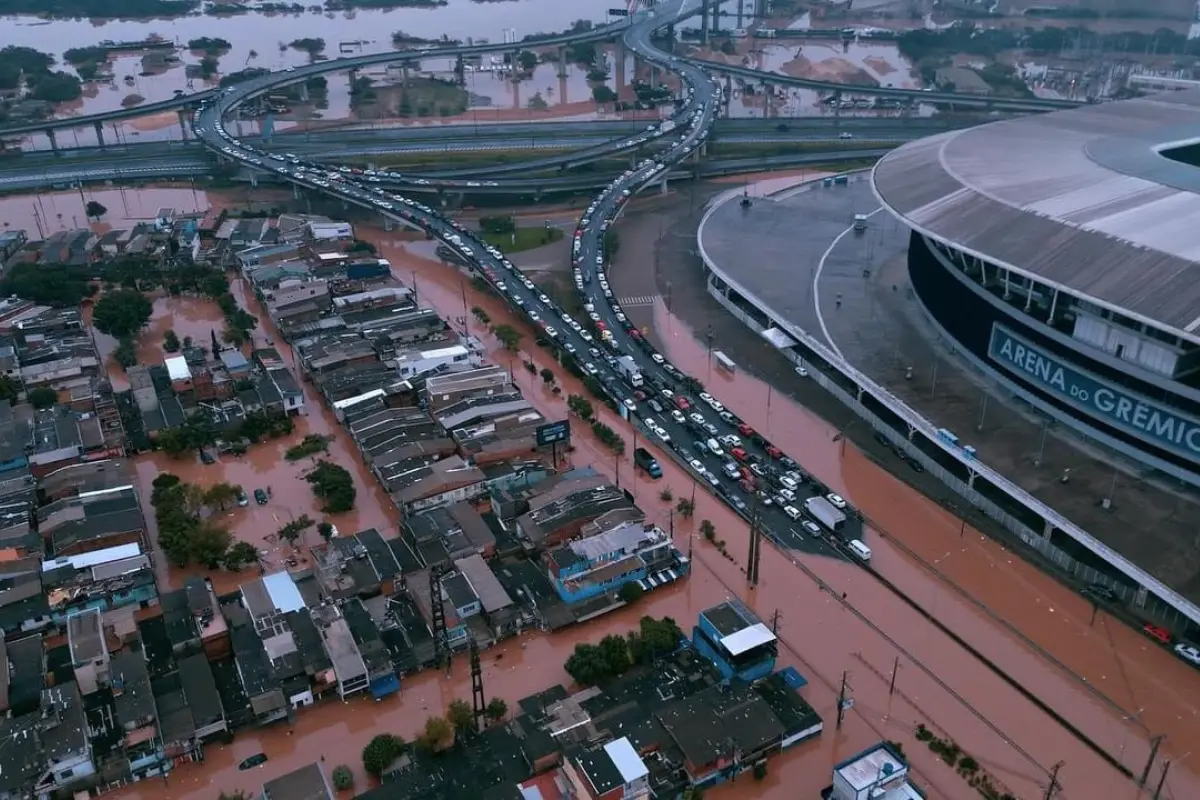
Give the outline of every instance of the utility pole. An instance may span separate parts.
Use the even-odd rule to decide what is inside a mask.
[[[1158,751],[1165,736],[1160,734],[1151,738],[1151,750],[1147,761],[1138,781],[1138,785],[1142,787],[1146,785],[1147,780]]]
[[[473,701],[473,709],[476,732],[480,730],[486,707],[483,683],[483,679],[478,646],[473,636],[470,637],[470,658]]]
[[[839,692],[837,712],[836,728],[840,731],[845,715],[845,711],[853,705],[853,700],[847,697],[847,679],[848,673],[843,671],[842,676],[841,687]]]
[[[751,588],[755,588],[758,582],[759,574],[759,562],[761,550],[761,535],[757,494],[753,494],[752,499],[749,535],[749,550],[746,571],[747,580]]]
[[[889,690],[889,696],[894,694],[899,665],[899,658],[897,655],[894,659],[893,669],[891,674]]]
[[[781,615],[780,610],[776,608],[773,614],[771,627],[773,635],[778,635],[779,624]]]
[[[1161,774],[1152,798],[1152,800],[1159,800],[1169,769],[1171,765],[1171,761],[1164,761]]]
[[[1050,774],[1050,782],[1043,800],[1051,800],[1059,788],[1057,776],[1064,762],[1059,760],[1052,768]]]

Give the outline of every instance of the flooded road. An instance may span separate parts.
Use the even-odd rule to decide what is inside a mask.
[[[1040,797],[1047,785],[1047,771],[1060,759],[1066,762],[1060,773],[1064,797],[1135,798],[1135,787],[1013,690],[858,569],[843,563],[806,557],[804,565],[834,590],[824,591],[772,547],[763,553],[759,588],[747,592],[739,566],[746,541],[746,524],[701,490],[694,520],[674,519],[674,532],[680,549],[694,547],[695,571],[684,585],[650,593],[638,607],[553,636],[537,635],[485,654],[486,691],[510,701],[566,678],[560,667],[574,643],[627,629],[641,613],[669,614],[687,624],[700,609],[736,595],[767,619],[780,610],[781,661],[795,665],[811,682],[804,694],[830,724],[843,671],[856,704],[842,728],[772,763],[769,785],[736,785],[713,792],[714,797],[804,797],[828,784],[830,764],[881,738],[901,741],[913,762],[917,780],[935,797],[970,798],[975,792],[911,736],[920,722],[974,754],[999,783],[1019,797]],[[348,763],[361,776],[358,751],[372,734],[387,730],[411,736],[427,714],[440,712],[451,699],[470,694],[465,664],[451,676],[425,674],[408,681],[400,695],[378,703],[360,699],[349,716],[333,702],[302,712],[292,736],[284,728],[241,733],[231,747],[209,750],[208,764],[178,769],[166,791],[155,786],[154,797],[198,798],[216,789],[249,788],[326,753],[328,761]],[[923,513],[919,504],[873,494],[888,487],[886,476],[873,476],[850,448],[844,462],[834,448],[821,448],[821,424],[776,396],[767,420],[765,403],[755,412],[751,383],[743,384],[733,407],[783,443],[795,446],[802,436],[818,462],[809,466],[873,514],[877,501],[906,502],[908,518]],[[1003,642],[1000,662],[1042,695],[1055,694],[1055,707],[1087,719],[1081,724],[1117,751],[1120,723],[1107,718],[1071,680],[1037,662],[959,596],[938,596],[938,615],[954,628],[973,626],[980,642]],[[575,437],[574,464],[590,463],[633,491],[652,519],[669,528],[668,506],[656,496],[665,484],[679,495],[691,491],[692,481],[667,460],[664,481],[651,483],[625,459],[615,458],[583,432]],[[423,300],[448,317],[462,314],[464,279],[452,269],[414,258],[402,238],[386,236],[382,251],[406,280],[415,273]],[[889,551],[881,556],[880,569],[931,594],[939,584]],[[566,405],[517,365],[517,379],[533,403],[551,417],[563,416]],[[734,561],[693,537],[701,519],[712,520]],[[1129,727],[1123,754],[1138,772],[1147,755],[1143,734]],[[484,307],[495,322],[511,320],[505,307],[495,298],[477,296],[467,284],[468,303]],[[231,765],[260,749],[272,758],[262,770],[240,775]],[[574,380],[560,371],[542,350],[534,347],[533,360],[556,371],[565,393],[581,391]],[[696,369],[685,350],[697,347],[681,329],[670,353],[681,365]],[[1196,789],[1194,776],[1181,768],[1168,781],[1178,798]],[[1188,742],[1187,727],[1170,733],[1172,742]],[[899,656],[895,693],[889,691],[891,670]],[[508,354],[497,354],[500,364],[515,362]],[[600,417],[624,432],[611,414]],[[133,786],[126,794],[148,797]],[[1161,676],[1165,664],[1149,663]]]

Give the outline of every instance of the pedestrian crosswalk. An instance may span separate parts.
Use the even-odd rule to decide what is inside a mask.
[[[640,295],[618,298],[618,304],[624,307],[633,306],[644,306],[653,305],[661,299],[660,295],[655,294],[653,295]]]

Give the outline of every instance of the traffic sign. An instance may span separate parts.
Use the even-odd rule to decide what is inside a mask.
[[[609,8],[608,11],[608,15],[612,16],[621,17],[626,17],[630,14],[627,9],[615,8]]]

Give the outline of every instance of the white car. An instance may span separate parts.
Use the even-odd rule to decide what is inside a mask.
[[[1174,652],[1182,659],[1188,662],[1194,666],[1200,667],[1200,650],[1197,646],[1185,643],[1180,643],[1174,646]]]
[[[671,442],[671,438],[666,430],[660,427],[655,430],[655,432],[658,437],[662,442],[667,443]]]
[[[662,364],[665,359],[661,354],[657,353],[653,353],[651,356],[652,360],[657,364]]]
[[[794,371],[799,377],[806,378],[808,377],[808,372],[805,367],[801,366],[796,366]]]
[[[707,471],[704,465],[699,459],[690,459],[688,463],[691,468],[701,475],[705,475]]]
[[[557,338],[558,334],[555,328],[548,325],[545,329],[545,334],[551,338]]]
[[[673,400],[675,395],[674,396],[674,392],[669,389],[664,388],[660,391],[663,397],[669,400]]]
[[[680,424],[684,423],[686,419],[682,412],[677,409],[671,411],[671,416],[674,421]]]
[[[791,519],[795,521],[799,520],[802,512],[794,506],[790,505],[783,506],[784,513]]]
[[[711,395],[707,393],[701,393],[699,396],[701,400],[711,407],[715,411],[719,414],[724,410],[724,406]]]
[[[734,447],[742,447],[742,442],[739,436],[732,434],[730,434],[720,437],[720,441],[727,446],[732,448]]]
[[[846,501],[839,495],[835,493],[830,493],[826,495],[826,499],[834,506],[839,509],[845,509],[847,505]]]
[[[631,411],[636,411],[637,407],[635,401],[630,398],[625,398],[623,401],[624,406]]]
[[[591,362],[587,362],[584,366],[585,371],[590,375],[594,376],[598,374],[599,370]]]
[[[822,536],[822,529],[815,523],[808,520],[803,520],[800,525],[812,536],[819,538]]]

